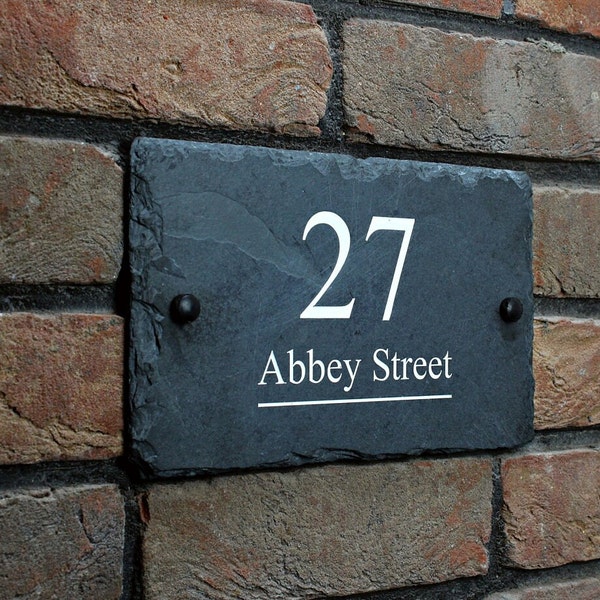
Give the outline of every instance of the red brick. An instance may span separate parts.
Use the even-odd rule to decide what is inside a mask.
[[[600,271],[598,264],[600,253],[600,188],[556,187],[535,186],[533,195],[534,205],[534,264],[535,293],[542,295],[556,297],[600,297]]]
[[[502,13],[503,0],[390,0],[396,3],[409,4],[466,13],[495,18],[499,18]]]
[[[123,245],[123,173],[114,161],[93,146],[72,142],[0,136],[0,283],[111,283],[115,281],[120,269]]]
[[[449,150],[568,159],[600,159],[600,59],[567,52],[556,44],[519,42],[476,37],[459,33],[446,33],[436,29],[382,21],[350,20],[344,28],[344,102],[349,139],[364,140],[387,145],[430,150]]]
[[[450,459],[364,465],[336,465],[312,469],[221,477],[210,480],[151,486],[148,497],[147,528],[144,543],[144,577],[146,598],[165,600],[199,596],[207,600],[230,598],[281,600],[343,595],[478,575],[487,572],[487,543],[490,537],[492,468],[488,459]]]
[[[304,135],[319,134],[318,120],[324,114],[332,67],[326,39],[310,6],[278,0],[253,0],[225,2],[218,0],[154,0],[150,2],[120,0],[65,2],[61,0],[4,0],[0,5],[0,19],[3,24],[3,34],[0,38],[0,61],[3,65],[3,77],[0,83],[0,102],[14,106],[120,117],[138,117],[238,129],[256,129]]]
[[[559,600],[563,599],[580,600],[598,600],[600,597],[600,579],[596,578],[588,578],[586,579],[556,583],[501,592],[487,596],[485,600]]]
[[[600,323],[596,321],[582,320],[540,319],[534,323],[534,341],[533,362],[535,381],[535,428],[539,430],[573,427],[584,427],[600,424]]]
[[[123,323],[121,318],[109,315],[74,314],[44,315],[24,313],[0,314],[0,463],[30,463],[47,460],[96,459],[119,456],[122,450],[123,406],[122,382],[123,376]]]
[[[535,22],[544,27],[575,34],[584,34],[600,38],[600,5],[597,0],[515,0],[515,15],[520,19]]]
[[[16,598],[65,598],[93,600],[116,600],[121,597],[124,532],[124,510],[122,497],[115,485],[83,485],[56,489],[38,488],[0,493],[0,500],[0,589],[0,598],[4,600]]]
[[[507,545],[507,557],[512,565],[526,569],[547,568],[574,562],[591,560],[600,558],[600,452],[593,450],[572,450],[568,451],[528,455],[504,460],[502,464],[502,481],[504,497],[503,513]]]

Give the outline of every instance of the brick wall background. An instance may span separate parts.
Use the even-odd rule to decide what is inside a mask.
[[[148,0],[4,0],[0,5],[0,491],[0,598],[181,599],[302,599],[352,596],[355,600],[485,598],[489,600],[596,599],[600,597],[600,7],[596,0],[311,0]],[[124,360],[128,294],[123,219],[127,202],[129,145],[137,135],[251,144],[526,170],[534,184],[535,367],[535,440],[516,450],[443,457],[428,456],[371,464],[350,464],[162,483],[139,481],[127,460]]]

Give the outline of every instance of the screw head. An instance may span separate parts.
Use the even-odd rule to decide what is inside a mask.
[[[171,318],[175,321],[182,324],[192,322],[197,319],[200,313],[200,303],[197,297],[192,294],[183,294],[175,297],[172,301],[170,307]]]
[[[523,314],[523,302],[518,298],[512,297],[508,297],[503,299],[500,305],[499,310],[500,315],[503,320],[508,323],[513,323],[519,320]]]

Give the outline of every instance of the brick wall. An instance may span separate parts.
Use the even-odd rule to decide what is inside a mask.
[[[181,599],[400,598],[597,599],[600,595],[600,12],[596,0],[315,0],[306,3],[277,0],[79,0],[4,0],[0,5],[0,391],[0,598]],[[534,184],[534,268],[536,309],[533,361],[536,384],[534,441],[515,450],[442,457],[427,456],[368,464],[349,464],[159,483],[140,480],[127,460],[124,360],[128,294],[123,215],[127,203],[128,147],[137,135],[261,145],[526,170]]]

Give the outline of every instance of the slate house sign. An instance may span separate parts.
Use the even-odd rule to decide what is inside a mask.
[[[532,369],[531,189],[527,176],[509,171],[282,150],[138,138],[132,148],[131,248],[132,296],[130,338],[131,438],[135,454],[146,473],[162,476],[293,465],[351,458],[371,459],[424,452],[509,447],[528,441],[532,434]]]

